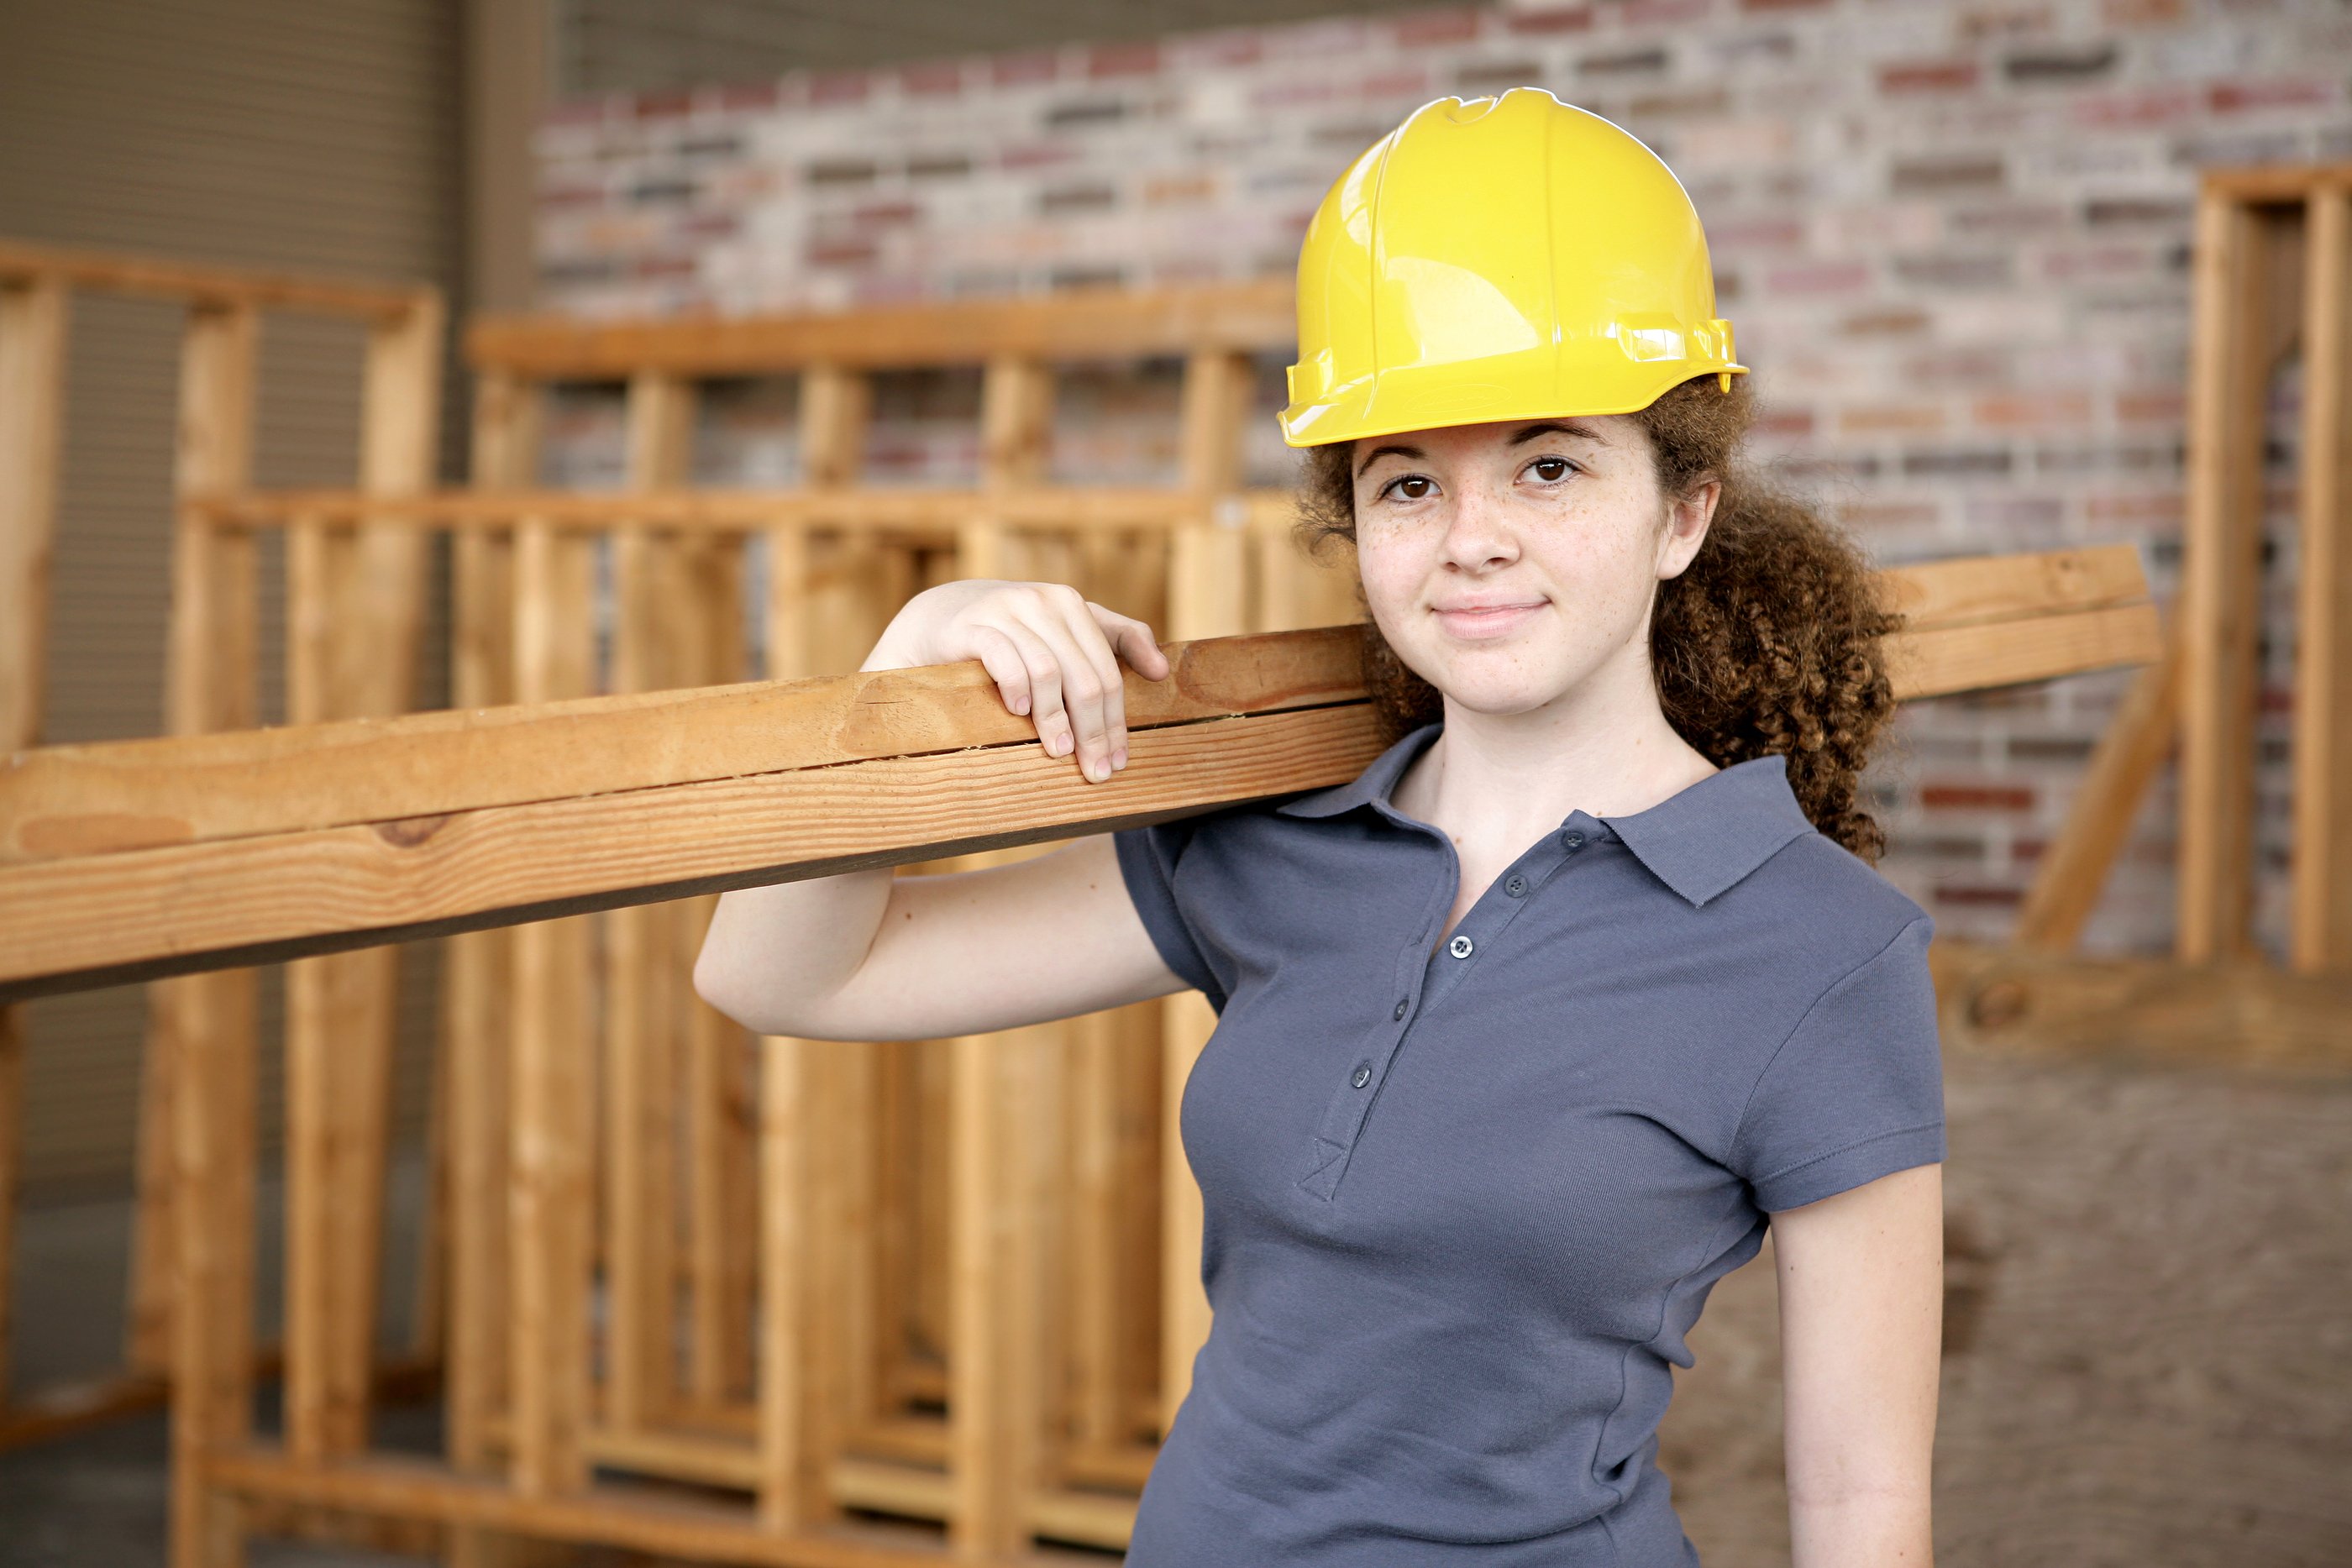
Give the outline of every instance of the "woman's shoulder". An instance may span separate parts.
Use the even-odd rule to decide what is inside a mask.
[[[1758,871],[1755,902],[1790,923],[1790,934],[1833,962],[1841,956],[1874,954],[1916,925],[1921,939],[1933,935],[1934,922],[1931,914],[1878,868],[1817,829],[1796,836]]]

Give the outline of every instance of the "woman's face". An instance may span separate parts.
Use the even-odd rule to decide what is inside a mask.
[[[1510,714],[1537,709],[1584,685],[1598,672],[1647,677],[1646,630],[1652,596],[1659,580],[1680,574],[1701,545],[1718,489],[1711,481],[1685,499],[1671,502],[1661,491],[1647,435],[1631,418],[1612,414],[1444,427],[1357,440],[1351,454],[1359,565],[1370,613],[1399,658],[1453,702],[1478,713]]]

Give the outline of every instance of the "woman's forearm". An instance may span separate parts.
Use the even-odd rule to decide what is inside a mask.
[[[1792,1568],[1927,1568],[1932,1562],[1931,1500],[1926,1486],[1862,1490],[1827,1497],[1790,1496]]]

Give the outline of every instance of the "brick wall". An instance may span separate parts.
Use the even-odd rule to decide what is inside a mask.
[[[1759,451],[1838,510],[1883,561],[2119,540],[2140,542],[2165,601],[2178,578],[2191,195],[2201,165],[2352,157],[2352,9],[2336,0],[1601,0],[1411,13],[821,74],[560,106],[541,132],[540,258],[547,304],[592,315],[827,306],[856,301],[1288,272],[1308,213],[1348,161],[1423,100],[1534,84],[1628,126],[1675,167],[1708,224],[1723,301],[1769,411]],[[2001,934],[2125,681],[2095,674],[2012,692],[1913,706],[1874,777],[1896,843],[1883,868],[1958,936]],[[2273,599],[2267,612],[2258,932],[2275,951],[2283,938],[2294,376],[2273,389]],[[1071,476],[1166,478],[1173,380],[1150,371],[1076,378],[1055,466]],[[883,390],[877,468],[887,478],[932,482],[970,471],[973,379],[897,377]],[[2150,798],[2086,945],[2096,950],[2160,950],[2170,940],[2170,778]],[[793,475],[789,388],[722,388],[703,413],[702,467],[713,477],[782,483]],[[559,470],[592,482],[615,467],[617,408],[592,394],[566,402]],[[1290,472],[1270,419],[1260,422],[1250,462],[1263,480]],[[1278,402],[1280,364],[1268,364],[1263,401]]]

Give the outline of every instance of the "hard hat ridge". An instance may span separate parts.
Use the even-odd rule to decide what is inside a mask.
[[[1687,193],[1664,162],[1623,129],[1535,88],[1515,88],[1495,98],[1444,98],[1422,106],[1359,158],[1325,195],[1308,227],[1298,267],[1299,353],[1280,421],[1286,443],[1300,447],[1420,428],[1515,418],[1633,412],[1693,376],[1738,374],[1729,323],[1717,317],[1706,241]]]

